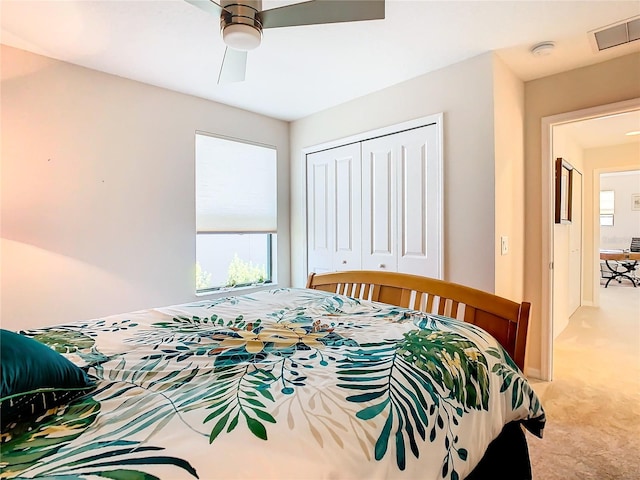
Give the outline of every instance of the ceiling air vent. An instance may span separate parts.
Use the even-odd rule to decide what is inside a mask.
[[[633,41],[640,40],[640,17],[637,17],[593,32],[597,49],[600,51],[620,45],[632,42]]]

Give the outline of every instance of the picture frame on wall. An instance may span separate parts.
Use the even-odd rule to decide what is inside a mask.
[[[557,158],[555,168],[555,223],[560,224],[570,224],[572,220],[572,198],[573,176],[573,167],[569,162],[562,158]]]
[[[640,193],[636,193],[632,194],[632,210],[635,211],[640,211]]]

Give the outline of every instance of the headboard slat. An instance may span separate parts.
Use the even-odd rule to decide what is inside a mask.
[[[487,331],[500,343],[518,366],[523,370],[525,360],[527,331],[531,304],[527,302],[518,303],[496,295],[459,284],[417,275],[392,272],[366,271],[362,270],[337,272],[309,275],[307,288],[324,290],[358,298],[434,313],[434,304],[438,303],[436,313],[456,318],[460,315],[465,322],[475,324]]]

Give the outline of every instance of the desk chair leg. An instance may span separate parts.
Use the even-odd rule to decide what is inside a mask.
[[[617,267],[615,269],[611,267],[608,260],[605,260],[605,264],[611,273],[612,276],[608,279],[604,287],[607,288],[610,282],[615,279],[620,283],[623,277],[631,281],[632,285],[636,288],[640,285],[640,281],[636,281],[635,274],[633,278],[628,274],[633,271],[626,267],[625,273],[619,271]]]
[[[636,289],[637,287],[637,285],[633,278],[628,275],[624,274],[619,274],[618,277],[618,282],[621,283],[620,277],[621,278],[625,278],[629,280]]]

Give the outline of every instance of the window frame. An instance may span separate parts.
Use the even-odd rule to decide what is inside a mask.
[[[277,253],[273,250],[277,248],[277,203],[278,191],[277,187],[278,165],[278,151],[276,146],[200,131],[196,131],[194,153],[196,190],[195,194],[196,226],[196,239],[201,235],[266,235],[266,243],[265,280],[261,282],[253,282],[231,285],[217,285],[199,290],[196,282],[195,290],[196,296],[264,285],[273,285],[276,281],[275,277],[277,257]],[[199,150],[197,145],[199,136],[252,147],[257,147],[273,151],[273,157],[268,159],[273,161],[273,179],[274,183],[273,200],[275,209],[272,230],[265,231],[265,229],[259,227],[254,230],[230,231],[223,230],[209,231],[205,230],[199,231],[199,218],[200,211],[198,207],[200,199],[198,185],[199,177],[198,172]],[[198,249],[196,244],[195,263],[199,265]],[[240,155],[247,156],[246,152]],[[210,178],[205,175],[205,179]]]
[[[599,197],[599,220],[600,226],[614,226],[615,208],[615,190],[611,189],[605,190],[600,190]],[[611,208],[603,208],[603,193],[611,193]],[[602,221],[606,219],[610,219],[610,223],[604,222]]]
[[[267,256],[265,270],[266,279],[262,282],[253,282],[233,285],[231,286],[225,285],[215,286],[203,289],[198,289],[196,286],[196,294],[199,295],[222,292],[236,289],[259,286],[260,285],[271,285],[275,284],[273,273],[274,271],[274,260],[275,256],[273,251],[274,247],[273,237],[278,233],[250,232],[241,232],[242,235],[266,235],[267,251]],[[239,233],[237,232],[196,232],[196,237],[199,235],[234,235]]]

